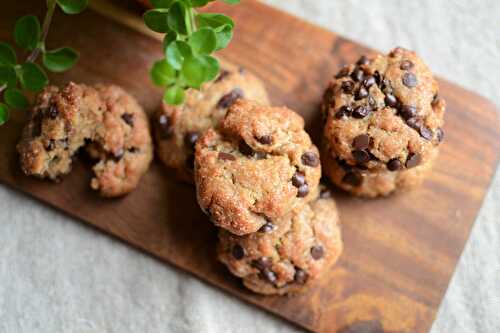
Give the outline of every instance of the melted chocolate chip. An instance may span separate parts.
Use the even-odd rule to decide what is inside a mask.
[[[438,128],[436,131],[436,137],[438,141],[438,142],[442,142],[444,138],[444,130],[443,132],[442,128]]]
[[[124,150],[121,148],[119,149],[114,152],[113,153],[112,159],[117,162],[121,160],[123,158],[124,154]]]
[[[417,113],[417,109],[415,106],[407,105],[403,105],[400,110],[401,116],[405,119],[409,119],[415,117]]]
[[[275,229],[275,225],[272,223],[270,222],[268,222],[262,226],[258,231],[261,233],[269,233],[273,231]]]
[[[394,95],[390,94],[386,94],[385,99],[385,104],[390,107],[396,107],[398,103],[397,99]]]
[[[229,153],[221,152],[219,152],[218,155],[218,159],[222,160],[223,161],[235,161],[236,159],[237,158],[233,155]]]
[[[55,140],[51,139],[47,142],[47,143],[45,147],[46,151],[52,151],[55,147],[56,145]]]
[[[433,137],[433,133],[432,130],[425,126],[421,126],[419,130],[420,135],[426,140],[431,141]]]
[[[361,164],[365,164],[370,161],[371,157],[370,157],[369,153],[363,150],[354,150],[353,152],[352,150],[352,154],[357,163]]]
[[[255,152],[254,151],[244,140],[241,140],[239,143],[239,150],[243,155],[248,156],[253,156]]]
[[[264,136],[257,137],[256,140],[260,143],[266,145],[268,145],[272,143],[273,141],[273,137],[270,135],[262,135]]]
[[[365,117],[369,114],[370,111],[369,110],[366,106],[357,106],[352,113],[352,116],[356,118],[361,119]]]
[[[306,152],[301,156],[301,160],[303,164],[311,167],[315,167],[319,166],[320,162],[318,155],[312,152]]]
[[[241,245],[237,244],[232,247],[231,253],[234,259],[235,258],[237,260],[242,260],[245,255],[245,251],[243,247]]]
[[[391,83],[389,79],[385,78],[381,81],[382,91],[386,94],[393,94],[393,91]]]
[[[413,88],[416,87],[418,81],[416,76],[415,75],[415,74],[407,72],[403,76],[402,81],[405,86],[409,88]]]
[[[133,127],[134,123],[134,118],[133,114],[127,113],[123,113],[121,117],[124,122],[130,126]]]
[[[184,142],[186,146],[189,149],[194,150],[196,143],[199,138],[199,136],[198,132],[187,132],[184,137]]]
[[[340,79],[340,78],[348,76],[350,71],[349,72],[349,67],[344,67],[336,74],[335,78]]]
[[[230,72],[226,70],[222,70],[219,76],[218,77],[215,81],[215,83],[221,82],[223,80],[228,76],[230,75]]]
[[[395,158],[387,162],[387,169],[391,171],[396,171],[400,169],[402,165],[399,159]]]
[[[351,75],[351,76],[354,81],[359,82],[363,81],[364,77],[364,71],[360,68],[356,67],[358,68],[355,68]]]
[[[171,138],[173,134],[173,130],[171,126],[171,122],[170,118],[166,115],[165,114],[161,114],[158,118],[158,126],[161,138],[163,139],[167,139]]]
[[[303,270],[297,267],[296,269],[295,267],[294,281],[299,284],[304,284],[306,283],[308,278],[308,274]]]
[[[365,65],[369,64],[370,61],[369,60],[365,55],[362,55],[356,63],[358,65]]]
[[[235,88],[229,93],[223,96],[219,101],[217,105],[218,108],[221,108],[226,109],[230,107],[239,99],[244,97],[244,92],[239,88]]]
[[[362,183],[362,176],[359,172],[353,171],[346,173],[341,181],[352,186],[357,187],[361,185]]]
[[[359,150],[363,150],[369,148],[370,141],[370,137],[366,134],[361,134],[354,138],[353,142],[352,144],[355,149]]]
[[[418,117],[415,117],[407,119],[407,125],[414,129],[415,130],[419,131],[423,124],[421,119],[417,118]]]
[[[359,100],[367,97],[368,95],[368,91],[365,87],[361,86],[357,91],[355,97],[356,100]]]
[[[306,184],[305,174],[299,171],[297,171],[292,177],[292,185],[298,188]]]
[[[433,97],[433,99],[431,103],[431,106],[434,107],[438,104],[439,100],[438,94],[435,94]]]
[[[327,188],[322,188],[320,192],[320,198],[323,199],[331,198],[332,196],[332,195],[331,191]]]
[[[307,183],[304,184],[298,188],[297,197],[301,198],[306,197],[309,193],[309,188]]]
[[[381,79],[381,77],[380,73],[377,71],[375,71],[373,75],[376,81],[376,84],[379,85],[380,85],[382,77]]]
[[[252,261],[252,266],[260,270],[263,270],[272,266],[272,258],[268,257],[262,257],[258,259]]]
[[[367,88],[369,88],[373,85],[376,84],[376,80],[374,76],[370,76],[366,77],[363,81],[363,85]]]
[[[352,94],[352,93],[354,89],[354,82],[352,81],[344,81],[343,83],[342,81],[341,87],[342,91],[346,94]]]
[[[378,107],[378,106],[374,97],[370,95],[368,97],[368,104],[373,111],[377,111]]]
[[[321,259],[324,255],[324,249],[321,245],[317,245],[312,247],[311,246],[310,252],[313,259],[317,260]]]
[[[59,114],[59,112],[57,106],[53,105],[51,105],[47,111],[47,116],[51,119],[56,119]]]
[[[267,269],[262,270],[261,273],[261,277],[266,280],[270,282],[271,283],[275,283],[277,279],[277,278],[276,274],[272,271],[266,268]]]
[[[408,70],[412,68],[413,68],[414,64],[409,60],[403,60],[400,65],[400,69],[403,70]]]
[[[263,152],[255,152],[254,157],[258,160],[262,160],[267,158],[267,153]]]
[[[348,117],[352,115],[353,109],[351,106],[344,105],[336,112],[335,117],[337,119],[339,119],[345,116],[346,117]]]
[[[408,157],[408,158],[406,162],[406,168],[412,168],[420,164],[421,160],[421,158],[420,154],[416,153],[411,153]]]

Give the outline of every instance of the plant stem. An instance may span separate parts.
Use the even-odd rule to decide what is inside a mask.
[[[48,5],[46,16],[45,16],[42,28],[42,34],[40,42],[38,47],[32,51],[32,52],[28,57],[26,61],[29,62],[35,62],[42,50],[42,47],[44,47],[45,41],[47,37],[52,19],[56,6],[56,0],[49,0],[47,3],[47,7]]]
[[[3,91],[4,90],[8,87],[7,86],[5,83],[4,85],[0,86],[0,95]]]

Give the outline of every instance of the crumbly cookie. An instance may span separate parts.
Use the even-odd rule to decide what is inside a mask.
[[[91,157],[100,160],[93,166],[94,177],[91,181],[91,187],[102,195],[108,197],[120,196],[133,190],[137,185],[141,177],[147,170],[152,159],[153,147],[146,114],[133,97],[117,86],[100,85],[92,87],[70,83],[62,89],[55,87],[49,87],[39,94],[31,111],[30,120],[23,130],[22,138],[17,147],[20,157],[20,164],[25,174],[55,180],[71,171],[72,158],[81,147],[86,147]]]
[[[254,100],[264,105],[269,105],[267,93],[262,82],[251,73],[243,69],[226,64],[217,79],[204,85],[201,90],[188,90],[185,102],[182,106],[172,106],[164,104],[162,110],[156,115],[155,128],[155,135],[157,146],[157,154],[162,162],[168,167],[174,169],[181,180],[193,183],[194,147],[197,140],[207,129],[217,127],[220,121],[225,115],[229,107],[239,98]]]
[[[304,130],[304,121],[298,114],[284,107],[266,107],[254,102],[240,99],[231,107],[218,130],[210,129],[200,138],[196,146],[195,163],[195,180],[199,204],[215,224],[239,235],[255,232],[270,220],[282,217],[295,207],[303,205],[314,197],[321,175],[321,169],[318,150],[312,143],[310,137]]]
[[[422,181],[438,154],[438,147],[444,136],[442,128],[444,120],[445,103],[438,95],[438,84],[429,69],[415,53],[401,48],[396,48],[386,56],[380,55],[371,60],[363,56],[356,64],[341,69],[329,86],[325,94],[322,109],[326,120],[323,138],[322,159],[325,172],[336,185],[356,195],[371,197],[388,194],[397,189],[411,188]]]
[[[343,245],[341,238],[341,232],[337,210],[334,200],[328,197],[318,199],[300,208],[295,209],[284,217],[276,220],[274,224],[268,223],[259,232],[244,236],[237,236],[221,229],[219,233],[218,256],[219,260],[225,264],[234,275],[242,278],[245,286],[255,292],[263,294],[285,294],[301,290],[323,272],[327,270],[336,262],[342,251]]]

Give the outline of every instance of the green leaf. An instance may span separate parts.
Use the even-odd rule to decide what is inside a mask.
[[[213,0],[190,0],[191,7],[203,7]]]
[[[229,25],[224,25],[216,30],[216,49],[214,50],[220,50],[226,48],[232,39],[233,35],[233,28]]]
[[[223,0],[223,2],[230,4],[239,4],[240,2],[240,0]]]
[[[177,33],[176,33],[173,31],[168,31],[164,37],[163,42],[163,49],[166,54],[167,47],[174,41],[177,40]]]
[[[177,70],[181,70],[183,64],[186,58],[192,55],[192,53],[190,45],[183,41],[178,40],[173,42],[167,47],[166,52],[166,57],[167,61],[173,68]]]
[[[150,0],[150,1],[154,8],[162,8],[166,9],[170,8],[170,7],[174,0]]]
[[[14,68],[9,66],[0,66],[0,86],[6,84],[8,88],[9,87],[15,87],[17,83],[17,79],[16,72]]]
[[[85,10],[88,4],[88,0],[57,0],[58,5],[59,5],[63,12],[70,15],[74,14],[78,14]]]
[[[79,58],[79,54],[74,50],[70,48],[65,47],[50,51],[45,52],[43,55],[43,63],[45,67],[49,70],[53,72],[63,72],[69,69],[75,65]]]
[[[193,53],[198,54],[208,54],[212,53],[215,49],[217,45],[217,41],[215,32],[212,28],[204,27],[193,33],[190,37],[188,43],[191,47]]]
[[[219,28],[225,25],[230,25],[233,29],[234,25],[234,21],[231,18],[227,16],[222,14],[206,13],[202,13],[197,15],[197,21],[199,26],[202,27],[211,27],[215,29]]]
[[[29,105],[29,103],[27,99],[19,89],[15,88],[8,88],[4,93],[4,99],[7,104],[11,107],[17,109],[26,109]]]
[[[177,74],[176,70],[170,65],[168,63],[165,59],[155,62],[150,73],[151,79],[153,83],[159,86],[167,86],[175,82]]]
[[[46,75],[42,69],[36,64],[30,62],[23,64],[22,63],[20,73],[20,78],[21,84],[23,88],[30,91],[37,92],[43,89],[48,83],[48,79]]]
[[[143,17],[145,24],[153,31],[161,33],[165,33],[169,31],[168,17],[169,17],[167,9],[154,9],[146,12]]]
[[[199,89],[203,83],[207,82],[215,78],[219,69],[219,65],[217,61],[214,57],[203,55],[194,55],[185,59],[182,69],[182,76],[185,81],[187,85],[193,88]]]
[[[217,59],[211,56],[207,55],[203,57],[206,63],[206,82],[211,81],[215,79],[219,73],[220,67],[219,63]]]
[[[168,13],[168,24],[169,28],[179,34],[183,35],[187,35],[187,25],[186,23],[188,15],[187,14],[187,10],[184,4],[179,1],[175,1],[171,6]]]
[[[36,48],[40,39],[41,34],[41,30],[39,21],[36,16],[25,16],[17,20],[15,27],[14,34],[15,40],[18,45],[22,48],[26,50],[32,50]]]
[[[0,103],[0,126],[6,123],[9,117],[9,113],[8,106],[2,103]]]
[[[183,103],[185,98],[185,94],[184,89],[175,85],[166,90],[163,99],[167,104],[174,105],[179,105]]]
[[[6,43],[0,42],[0,65],[15,65],[17,61],[15,52],[11,45],[10,45]]]

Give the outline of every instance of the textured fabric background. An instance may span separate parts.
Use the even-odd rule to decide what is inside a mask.
[[[135,332],[291,332],[297,330],[283,321],[245,304],[173,268],[158,262],[130,248],[24,196],[0,186],[0,333],[30,332]],[[500,106],[499,72],[500,68],[500,0],[414,1],[381,0],[363,1],[305,0],[267,0],[267,2],[348,37],[385,52],[396,45],[415,49],[437,74],[488,97]],[[500,177],[498,173],[487,197],[433,328],[432,333],[466,332],[500,333]]]

